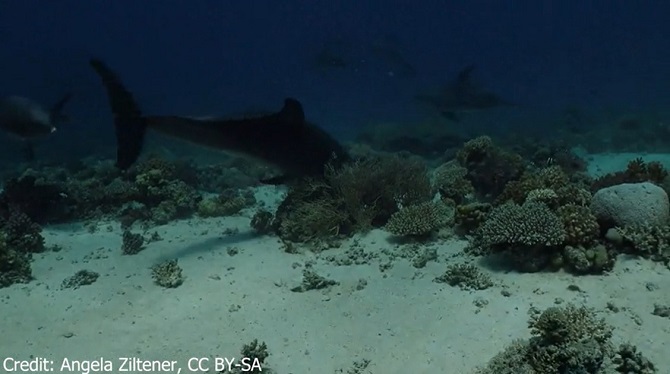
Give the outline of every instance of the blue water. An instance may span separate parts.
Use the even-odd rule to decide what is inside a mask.
[[[49,207],[84,202],[97,219],[57,226],[45,218],[43,232],[49,252],[32,255],[32,282],[3,288],[0,297],[0,354],[22,357],[118,357],[132,353],[145,358],[174,358],[186,362],[187,356],[231,353],[255,337],[268,342],[277,373],[330,373],[372,357],[373,367],[347,373],[461,373],[487,361],[515,338],[528,338],[526,309],[570,302],[587,303],[616,326],[615,338],[632,341],[658,363],[660,373],[669,373],[667,314],[653,312],[657,303],[667,309],[670,284],[667,266],[636,256],[619,256],[614,273],[575,276],[562,272],[525,274],[499,269],[462,252],[468,237],[442,237],[428,245],[440,258],[417,270],[408,263],[421,247],[389,239],[383,228],[350,240],[326,255],[289,253],[295,248],[276,236],[257,236],[249,227],[257,208],[276,210],[285,190],[270,185],[251,190],[259,201],[230,217],[196,216],[194,199],[181,201],[191,212],[151,227],[148,221],[170,211],[161,204],[180,200],[172,188],[185,194],[211,184],[213,190],[256,182],[262,171],[239,161],[207,170],[200,161],[218,162],[217,153],[152,138],[150,148],[168,155],[194,157],[194,164],[178,164],[180,189],[164,183],[160,162],[137,176],[112,169],[111,163],[88,162],[80,175],[65,175],[64,163],[89,158],[113,159],[117,142],[106,92],[88,62],[98,57],[116,71],[147,115],[235,116],[278,111],[287,96],[301,101],[308,119],[342,141],[351,141],[375,124],[378,132],[403,130],[425,140],[425,125],[444,126],[461,136],[445,149],[428,149],[441,164],[468,138],[477,135],[530,135],[569,141],[589,160],[588,170],[593,176],[618,171],[639,154],[670,167],[670,1],[580,0],[375,0],[0,0],[0,96],[21,95],[48,106],[68,91],[74,94],[66,109],[70,121],[36,144],[37,163],[25,163],[20,142],[0,131],[0,177],[23,173],[28,166],[53,179],[58,189],[22,189],[23,184],[4,185],[8,201],[0,201],[1,215],[11,216],[27,205],[34,216],[50,215]],[[473,63],[475,83],[516,105],[463,114],[462,121],[452,121],[417,101],[415,95],[439,89]],[[495,276],[496,286],[478,295],[432,282],[452,262],[471,261]],[[149,266],[176,257],[187,273],[185,285],[176,291],[159,289],[151,277]],[[341,282],[334,291],[302,295],[291,292],[309,266]],[[131,229],[147,238],[147,249],[135,258],[121,255],[122,226],[136,215],[141,218]],[[74,294],[59,288],[65,278],[85,268],[97,271],[101,281]],[[498,184],[507,166],[519,172],[516,162],[482,171]],[[565,149],[561,148],[533,161],[533,166],[552,165]],[[532,156],[543,155],[542,142],[529,147]],[[445,132],[441,127],[432,134],[438,141]],[[14,227],[0,222],[3,235]]]
[[[25,0],[0,2],[0,95],[21,94],[49,104],[65,90],[76,94],[69,111],[73,122],[50,141],[43,151],[59,156],[66,144],[69,151],[87,154],[104,145],[113,146],[111,122],[102,89],[86,62],[91,55],[104,59],[123,77],[147,112],[206,115],[278,109],[284,96],[298,97],[304,104],[309,118],[340,137],[352,137],[366,124],[378,122],[417,122],[426,116],[426,110],[411,99],[419,91],[438,87],[469,63],[477,64],[476,80],[520,105],[512,110],[496,111],[480,118],[480,125],[513,131],[521,127],[540,127],[567,106],[578,106],[594,112],[601,110],[666,110],[670,102],[670,46],[668,42],[670,3],[661,1],[470,1],[354,1],[336,2],[314,1],[138,1]],[[342,69],[314,70],[310,65],[316,54],[332,41],[339,41],[339,52],[358,64]],[[416,70],[412,77],[396,73],[397,66],[371,52],[372,45],[389,45]]]

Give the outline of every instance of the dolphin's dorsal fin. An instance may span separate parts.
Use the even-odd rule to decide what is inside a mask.
[[[475,64],[471,64],[466,67],[461,71],[459,73],[455,82],[456,87],[461,90],[469,90],[473,86],[472,79],[472,73],[475,68]]]
[[[283,107],[279,113],[279,117],[283,123],[292,124],[299,124],[301,125],[305,123],[305,117],[302,105],[298,100],[291,98],[286,98]]]

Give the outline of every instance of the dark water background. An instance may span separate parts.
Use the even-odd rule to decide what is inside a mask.
[[[377,0],[337,1],[257,0],[249,1],[179,0],[1,0],[0,5],[0,95],[21,94],[47,104],[67,90],[76,94],[68,110],[73,122],[42,142],[37,155],[57,160],[113,149],[111,119],[101,84],[86,63],[91,55],[104,59],[123,79],[147,113],[198,115],[216,115],[278,109],[284,96],[300,98],[310,119],[342,138],[352,137],[366,124],[381,122],[406,122],[408,127],[430,115],[411,98],[419,92],[438,87],[469,63],[477,64],[476,77],[483,85],[520,104],[517,108],[491,111],[468,119],[486,131],[518,132],[530,128],[551,135],[553,125],[567,108],[576,108],[607,119],[611,113],[650,113],[670,120],[670,1],[497,1]],[[314,68],[314,58],[324,47],[351,62],[344,68]],[[1,136],[0,158],[18,159],[16,144]],[[399,55],[415,70],[411,75],[396,60]]]

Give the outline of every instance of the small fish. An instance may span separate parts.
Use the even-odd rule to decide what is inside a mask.
[[[56,125],[65,121],[66,117],[62,112],[65,105],[71,98],[71,94],[68,93],[62,98],[49,110],[44,109],[43,107],[30,99],[18,96],[12,96],[0,99],[0,128],[12,136],[20,139],[24,142],[26,157],[29,161],[34,159],[34,151],[32,140],[46,136],[56,131]]]
[[[458,75],[456,79],[446,85],[440,93],[432,95],[430,94],[422,94],[415,97],[417,100],[428,104],[436,109],[445,117],[453,121],[460,121],[460,114],[470,112],[478,111],[500,107],[516,105],[491,92],[477,87],[473,84],[471,76],[474,69],[474,65],[470,65],[461,71]]]
[[[144,116],[132,96],[112,70],[99,60],[93,59],[90,64],[100,77],[106,89],[114,119],[117,141],[117,168],[127,169],[137,160],[141,153],[147,128],[169,136],[201,146],[246,156],[277,167],[283,171],[282,175],[262,181],[269,184],[282,184],[292,179],[308,176],[323,175],[327,164],[337,165],[349,161],[349,155],[337,141],[322,129],[306,121],[302,106],[297,100],[290,98],[285,99],[283,108],[275,113],[241,119],[208,118],[204,119],[175,115]]]

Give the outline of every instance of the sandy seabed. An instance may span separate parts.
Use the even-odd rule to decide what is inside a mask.
[[[543,308],[569,302],[592,307],[615,328],[613,343],[631,342],[656,365],[660,373],[670,372],[670,319],[651,314],[655,304],[670,305],[670,271],[664,265],[637,258],[620,257],[613,272],[600,276],[574,276],[563,272],[523,274],[482,267],[497,284],[483,291],[467,291],[432,281],[444,272],[447,265],[467,261],[461,251],[467,242],[455,238],[428,244],[437,250],[439,259],[417,270],[408,260],[396,259],[390,268],[382,270],[377,259],[361,265],[338,266],[326,257],[340,255],[355,242],[366,252],[378,252],[396,247],[385,231],[377,230],[344,242],[341,248],[317,254],[288,254],[276,237],[252,235],[249,226],[251,210],[237,217],[185,220],[149,229],[148,235],[156,231],[163,240],[148,243],[138,255],[121,255],[121,230],[118,223],[100,223],[92,234],[83,224],[46,227],[43,233],[49,246],[58,245],[63,250],[36,255],[33,264],[34,282],[0,289],[0,356],[24,360],[41,357],[51,361],[57,373],[63,360],[111,360],[115,366],[113,372],[121,372],[119,357],[136,357],[143,360],[175,360],[182,373],[189,373],[187,362],[191,358],[239,357],[241,346],[255,339],[266,342],[270,355],[266,363],[278,374],[345,373],[366,360],[370,362],[361,373],[468,373],[481,366],[515,338],[528,338],[528,308]],[[150,267],[158,263],[177,257],[186,278],[181,286],[169,290],[153,283]],[[321,276],[340,282],[330,288],[299,293],[290,290],[301,283],[303,270],[308,263]],[[590,170],[594,174],[621,169],[632,156],[592,155]],[[84,269],[101,274],[95,283],[75,289],[60,289],[63,280]],[[282,189],[264,186],[256,193],[271,206],[281,197]],[[666,155],[647,155],[646,160],[670,161]],[[620,308],[616,313],[607,308],[608,302]],[[579,291],[567,289],[575,284]]]

